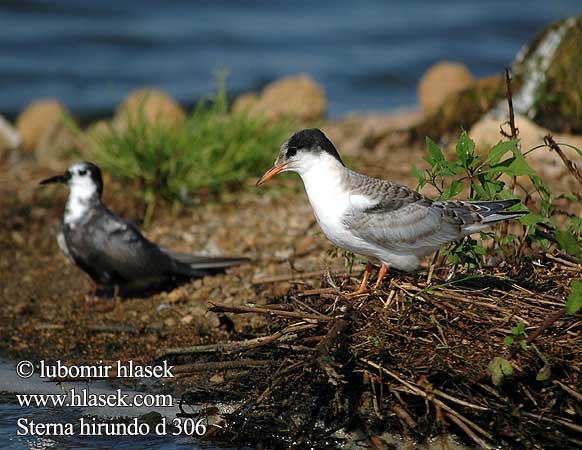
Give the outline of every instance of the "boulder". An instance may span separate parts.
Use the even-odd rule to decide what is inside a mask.
[[[235,113],[247,112],[256,104],[259,99],[259,94],[252,92],[247,92],[249,93],[244,93],[237,97],[233,103],[231,110]]]
[[[582,52],[582,16],[575,16],[552,24],[536,37],[517,55],[512,67],[512,84],[513,104],[515,113],[526,117],[538,125],[555,132],[564,133],[582,133],[582,103],[580,95],[582,91],[582,60],[579,56]],[[428,114],[426,120],[411,130],[413,139],[422,140],[428,135],[435,139],[448,135],[457,136],[461,128],[468,129],[487,113],[491,117],[496,118],[499,124],[507,120],[508,112],[505,77],[502,74],[485,79],[479,80],[462,91],[449,95],[444,103],[432,114]]]
[[[475,141],[477,153],[484,155],[493,145],[504,139],[500,132],[500,123],[498,119],[486,116],[473,125],[469,132],[470,137]],[[519,115],[515,117],[515,124],[518,131],[518,137],[521,142],[521,146],[524,152],[538,145],[543,144],[543,139],[549,132],[548,130],[535,124],[526,117]],[[506,133],[510,133],[509,125],[504,125],[503,129]]]
[[[321,119],[325,114],[327,103],[324,91],[312,78],[306,75],[300,75],[282,78],[267,85],[258,96],[251,93],[244,94],[233,104],[233,112],[245,111],[252,116],[261,115],[271,120],[276,120],[286,117],[291,117],[303,121],[311,121]]]
[[[569,176],[567,169],[558,154],[545,147],[534,150],[526,156],[531,167],[546,179],[555,179],[565,176]],[[476,152],[484,156],[490,148],[504,138],[500,135],[500,121],[488,116],[480,120],[470,129],[469,134],[476,144]],[[552,132],[540,126],[525,117],[519,115],[515,117],[515,122],[521,144],[521,148],[524,153],[536,147],[544,144],[544,137]],[[554,135],[555,141],[565,143],[578,147],[582,146],[582,136],[564,135]],[[578,153],[570,147],[565,145],[561,147],[566,156],[578,166],[582,165],[582,159]],[[509,133],[509,126],[505,124],[504,130]]]
[[[551,25],[536,37],[517,57],[513,67],[515,77],[520,79],[520,88],[514,92],[514,108],[517,113],[522,114],[544,127],[557,132],[582,133],[582,57],[582,15],[562,20]]]
[[[17,129],[9,122],[2,116],[0,114],[0,158],[2,158],[9,152],[17,148],[21,145],[22,140],[20,135]]]
[[[50,127],[42,135],[34,152],[36,160],[42,165],[47,166],[51,166],[54,161],[57,165],[74,150],[79,148],[77,136],[70,123],[62,117],[58,120],[54,121]]]
[[[69,114],[66,108],[56,100],[47,99],[33,102],[25,108],[18,117],[16,121],[16,126],[22,138],[22,149],[28,152],[34,152],[45,135],[48,132],[60,121]]]
[[[186,114],[184,110],[172,97],[160,90],[150,88],[146,88],[131,92],[116,109],[115,115],[113,121],[115,127],[121,131],[127,129],[128,123],[137,121],[143,118],[148,126],[156,126],[169,127],[173,129],[177,129],[182,126],[186,118]]]
[[[449,133],[456,137],[462,129],[468,129],[496,105],[501,99],[505,98],[505,82],[503,76],[492,76],[475,81],[471,86],[459,92],[452,93],[444,104],[433,114],[429,115],[419,124],[411,129],[412,138],[423,141],[427,135],[436,140]]]
[[[462,91],[472,85],[475,80],[472,74],[464,64],[456,62],[443,61],[433,65],[426,71],[419,82],[418,91],[419,101],[423,110],[427,114],[433,114],[442,106],[449,95]]]

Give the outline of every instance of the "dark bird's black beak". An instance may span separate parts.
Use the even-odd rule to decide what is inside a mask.
[[[38,184],[43,185],[54,183],[67,183],[68,181],[71,177],[71,175],[69,171],[68,171],[64,173],[66,174],[54,176],[41,181],[41,182]]]

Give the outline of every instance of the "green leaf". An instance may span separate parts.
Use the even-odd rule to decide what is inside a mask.
[[[571,232],[562,230],[556,230],[554,233],[554,237],[555,237],[561,250],[562,250],[575,257],[580,258],[582,255],[582,250],[580,244],[575,236]]]
[[[475,254],[480,255],[484,255],[488,252],[486,250],[483,246],[477,245],[475,245],[474,250]]]
[[[454,180],[449,187],[444,191],[440,197],[443,200],[447,200],[453,198],[457,195],[462,192],[463,188],[463,186],[461,182],[457,180]]]
[[[551,377],[551,366],[547,364],[543,366],[543,367],[538,373],[536,376],[536,380],[539,381],[546,381],[550,379]]]
[[[520,336],[524,334],[525,332],[525,325],[523,322],[519,322],[516,326],[511,329],[512,334],[515,336]]]
[[[475,143],[469,136],[465,130],[463,130],[460,136],[456,146],[456,151],[457,157],[464,167],[468,167],[472,161],[474,157]]]
[[[492,377],[492,381],[494,385],[498,386],[502,383],[504,376],[508,376],[513,374],[513,368],[508,360],[502,357],[495,357],[489,364],[487,368]]]
[[[529,175],[534,174],[533,170],[528,164],[523,156],[519,157],[516,157],[512,163],[508,167],[506,173],[509,175],[516,176]]]
[[[504,339],[504,345],[508,347],[514,344],[514,338],[511,336],[506,336]]]
[[[426,184],[426,172],[417,168],[416,166],[413,166],[412,171],[414,176],[417,178],[420,189],[421,188]]]
[[[433,140],[428,137],[426,137],[426,142],[430,156],[430,157],[434,162],[443,161],[445,160],[444,154],[440,148]],[[426,161],[429,162],[430,164],[430,161]]]
[[[496,174],[500,173],[505,174],[511,176],[518,176],[529,175],[534,177],[535,173],[531,167],[530,167],[521,153],[519,153],[515,156],[507,159],[495,165],[492,165],[488,172],[491,174]]]
[[[534,214],[531,213],[526,215],[519,218],[520,223],[523,225],[529,226],[533,226],[537,224],[538,223],[543,222],[544,218],[541,216]]]
[[[517,148],[515,139],[510,141],[500,142],[494,146],[489,150],[489,154],[487,160],[489,164],[493,165],[497,164],[506,153],[510,152],[514,153]]]
[[[567,310],[567,313],[572,315],[578,312],[582,307],[582,282],[578,281],[572,281],[570,285],[571,289],[571,292],[568,297],[566,306]]]

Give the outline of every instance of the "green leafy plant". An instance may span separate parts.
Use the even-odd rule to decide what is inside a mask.
[[[117,130],[113,127],[94,133],[89,146],[91,158],[108,172],[125,184],[137,186],[148,205],[150,215],[157,200],[189,202],[199,192],[218,193],[225,190],[240,188],[247,179],[258,175],[257,169],[271,164],[277,149],[292,129],[290,122],[269,122],[263,117],[251,116],[243,112],[229,113],[225,81],[221,79],[218,83],[217,92],[210,98],[200,101],[182,126],[175,130],[162,124],[150,126],[143,113],[128,117],[127,126],[122,130]]]
[[[572,315],[576,313],[582,309],[582,281],[572,281],[570,286],[571,292],[568,297],[567,301],[566,308],[567,313]]]
[[[438,200],[449,200],[457,198],[462,192],[469,191],[469,200],[482,201],[513,199],[517,197],[504,180],[520,177],[527,177],[533,187],[533,193],[538,197],[539,211],[530,213],[520,218],[520,223],[525,226],[525,233],[520,237],[511,234],[481,233],[481,243],[470,236],[444,250],[450,264],[463,265],[471,270],[481,267],[484,262],[484,256],[494,251],[507,253],[508,246],[515,255],[525,239],[530,243],[535,241],[547,249],[551,243],[556,244],[559,249],[582,261],[582,220],[574,215],[568,218],[568,224],[565,229],[559,227],[557,218],[558,212],[554,205],[555,199],[570,197],[566,196],[554,197],[548,187],[527,162],[527,157],[535,148],[525,153],[521,152],[518,140],[502,141],[495,145],[483,156],[476,153],[475,144],[466,132],[462,131],[455,148],[454,158],[447,159],[439,146],[428,137],[426,141],[428,153],[425,159],[429,166],[426,170],[412,169],[418,181],[418,190],[430,185],[439,193]],[[482,244],[488,237],[494,244],[488,249]],[[515,205],[514,210],[523,210],[527,208],[523,205]],[[547,232],[540,232],[539,227],[543,227]]]
[[[513,375],[514,371],[510,361],[502,357],[495,357],[489,364],[487,369],[491,376],[492,382],[494,385],[499,386],[503,381],[505,376]]]
[[[523,322],[519,322],[516,326],[512,327],[511,332],[512,334],[504,338],[504,344],[509,347],[513,345],[516,339],[518,339],[526,337],[525,329],[525,325]],[[520,343],[524,349],[527,345],[526,340],[521,340]]]

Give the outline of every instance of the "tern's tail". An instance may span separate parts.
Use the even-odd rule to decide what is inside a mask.
[[[507,209],[519,203],[519,199],[510,199],[512,200],[492,201],[453,201],[443,202],[445,207],[454,211],[458,217],[462,219],[464,223],[463,230],[465,236],[488,228],[493,224],[497,222],[518,218],[529,213],[526,211],[507,211]]]
[[[166,249],[161,249],[166,253],[177,263],[177,269],[180,275],[203,276],[224,273],[225,269],[231,267],[246,263],[251,259],[240,257],[215,257],[195,255],[191,254],[181,253]]]

